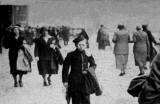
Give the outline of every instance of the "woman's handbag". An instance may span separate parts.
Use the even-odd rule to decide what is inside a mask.
[[[95,82],[95,86],[94,84],[95,88],[95,95],[98,96],[102,95],[102,89],[100,87],[97,77],[95,72],[95,68],[91,67],[87,69],[89,73],[90,73],[93,78]]]
[[[23,50],[21,49],[20,48],[18,52],[17,63],[17,70],[20,71],[27,72],[31,72],[31,66],[29,61],[25,55]]]
[[[33,58],[29,51],[24,47],[24,54],[30,63],[31,62],[33,61]]]
[[[145,82],[148,77],[149,76],[139,76],[141,77],[137,77],[131,80],[130,84],[127,90],[128,93],[134,97],[138,97],[139,94],[143,88],[143,86]]]

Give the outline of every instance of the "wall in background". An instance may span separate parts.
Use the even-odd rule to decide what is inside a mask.
[[[0,0],[2,5],[3,4],[17,4],[22,5],[20,4],[25,4],[29,5],[29,24],[34,25],[63,25],[61,24],[77,27],[84,27],[90,29],[97,29],[101,23],[102,24],[103,24],[111,30],[115,30],[117,24],[121,23],[127,25],[128,30],[134,30],[136,25],[147,24],[149,24],[152,31],[160,32],[160,5],[159,7],[160,1],[158,0]]]

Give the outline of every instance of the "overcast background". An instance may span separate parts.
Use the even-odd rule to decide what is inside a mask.
[[[2,5],[3,4],[17,4],[19,5],[24,4],[29,5],[29,24],[32,25],[63,25],[61,24],[77,27],[83,27],[88,28],[97,29],[100,24],[103,24],[107,26],[110,30],[114,30],[117,25],[117,24],[121,23],[126,25],[130,31],[134,29],[136,25],[147,24],[149,24],[152,31],[154,31],[159,32],[160,28],[160,8],[159,3],[160,5],[160,0],[0,0]]]

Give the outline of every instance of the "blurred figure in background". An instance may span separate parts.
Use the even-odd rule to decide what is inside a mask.
[[[142,25],[143,31],[146,32],[146,33],[148,37],[150,48],[150,54],[148,58],[147,59],[148,62],[149,60],[150,64],[155,56],[156,56],[157,52],[153,46],[153,42],[156,46],[157,43],[154,37],[151,32],[148,28],[148,25]]]
[[[62,26],[61,29],[61,35],[64,41],[64,45],[68,45],[69,40],[70,36],[70,28],[66,26]]]
[[[104,25],[101,25],[99,30],[98,31],[97,36],[97,40],[96,40],[98,44],[98,49],[102,49],[105,50],[106,46],[110,46],[109,35],[106,31]]]
[[[135,61],[135,65],[139,67],[140,71],[139,75],[143,75],[144,74],[144,70],[147,60],[147,56],[151,55],[150,54],[150,46],[147,34],[141,30],[141,29],[138,25],[136,28],[136,32],[134,32],[133,37],[134,47],[133,45],[133,50]]]
[[[126,29],[124,25],[118,25],[118,31],[114,33],[113,39],[111,40],[115,43],[114,47],[114,51],[116,62],[116,68],[121,70],[121,73],[118,75],[122,76],[125,75],[125,71],[128,60],[129,49],[129,45],[128,43],[130,42],[130,38],[129,33]]]

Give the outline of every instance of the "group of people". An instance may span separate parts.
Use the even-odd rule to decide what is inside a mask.
[[[135,31],[132,36],[132,39],[130,39],[130,33],[129,33],[124,25],[118,25],[117,28],[118,30],[115,32],[112,40],[115,45],[114,46],[114,51],[116,62],[116,68],[120,69],[121,71],[122,72],[118,75],[122,76],[125,75],[125,71],[128,60],[129,48],[129,43],[133,43],[133,52],[135,61],[135,65],[139,67],[140,72],[138,75],[138,77],[133,78],[131,81],[127,91],[128,91],[128,93],[134,97],[138,97],[138,103],[141,104],[160,104],[160,53],[157,52],[153,45],[159,45],[158,41],[157,43],[156,41],[150,30],[148,29],[148,25],[137,26]],[[107,46],[109,39],[105,37],[108,37],[108,33],[104,32],[104,27],[102,24],[97,34],[97,38],[99,45],[98,44],[99,49],[105,49],[105,46]],[[150,72],[148,75],[144,75],[145,71],[146,68],[147,70],[146,63],[148,60],[150,64],[149,69],[150,67]],[[102,37],[103,37],[103,39],[99,38]]]
[[[157,53],[157,52],[153,46],[153,42],[156,46],[158,44],[155,39],[151,32],[148,28],[148,25],[137,26],[135,31],[132,36],[132,40],[130,37],[130,33],[127,30],[125,26],[120,24],[120,25],[117,26],[117,31],[115,32],[114,33],[112,41],[113,41],[114,45],[114,51],[113,49],[115,56],[116,64],[116,68],[121,70],[120,76],[121,76],[125,75],[125,71],[128,60],[129,48],[129,43],[133,43],[133,50],[135,62],[135,65],[139,67],[140,72],[139,75],[142,75],[146,72],[144,71],[147,67],[146,66],[146,62],[148,61],[151,63],[153,59]],[[102,24],[99,29],[97,35],[98,48],[101,49],[105,49],[106,46],[110,46],[109,35],[109,33],[105,31],[105,28]]]
[[[39,31],[39,36],[33,28],[29,28],[29,30],[25,33],[32,34],[31,37],[34,37],[32,41],[29,41],[29,38],[25,35],[21,26],[17,25],[10,28],[9,35],[5,38],[3,43],[5,47],[9,49],[9,56],[10,72],[13,77],[14,81],[14,87],[19,87],[17,86],[23,87],[23,80],[22,82],[23,75],[28,73],[29,71],[20,70],[17,65],[17,61],[19,58],[19,50],[22,50],[24,52],[24,56],[27,57],[28,62],[31,69],[32,56],[27,54],[26,53],[26,44],[33,45],[31,44],[35,43],[34,56],[37,61],[38,72],[42,76],[43,80],[43,86],[48,86],[52,84],[51,77],[54,74],[58,74],[59,65],[63,65],[62,70],[62,81],[64,86],[67,90],[68,99],[72,98],[72,104],[90,104],[90,94],[94,93],[97,95],[101,95],[102,93],[95,73],[96,65],[94,58],[90,52],[86,51],[86,48],[89,48],[89,37],[84,28],[73,41],[75,45],[76,49],[73,51],[68,53],[66,57],[64,58],[61,53],[60,49],[61,47],[55,31],[51,28],[42,27]],[[148,61],[151,63],[157,53],[152,44],[152,43],[159,44],[155,40],[150,31],[148,30],[147,25],[142,25],[142,27],[136,26],[136,30],[133,34],[132,40],[131,41],[129,33],[124,25],[118,25],[117,28],[118,30],[115,32],[112,40],[114,44],[114,51],[116,62],[116,67],[121,70],[120,76],[125,75],[125,71],[128,60],[129,48],[129,43],[134,43],[133,50],[135,61],[135,65],[139,67],[140,71],[139,75],[143,75],[146,67],[146,62]],[[109,38],[109,34],[103,30],[106,28],[102,25],[101,25],[97,35],[97,42],[99,43],[98,48],[101,49],[105,49],[105,46],[110,46]],[[16,79],[19,74],[19,80]]]
[[[64,86],[67,90],[67,94],[69,101],[71,97],[72,99],[72,104],[90,104],[90,94],[91,94],[95,93],[97,96],[102,94],[102,92],[99,86],[99,84],[95,74],[96,64],[94,58],[90,53],[85,51],[85,49],[89,47],[88,40],[89,38],[87,34],[84,29],[83,29],[73,41],[73,44],[74,42],[76,48],[74,52],[69,52],[65,58],[63,58],[63,57],[59,48],[60,48],[57,43],[56,37],[54,37],[51,33],[49,28],[44,27],[42,28],[41,29],[41,35],[33,41],[35,43],[34,56],[37,61],[37,64],[39,75],[41,75],[43,79],[43,86],[49,86],[52,84],[51,77],[54,74],[58,74],[59,65],[63,65],[62,72],[62,81]],[[26,74],[30,71],[22,69],[19,69],[18,63],[19,57],[23,56],[22,60],[24,64],[26,64],[25,57],[29,56],[25,54],[27,49],[26,43],[28,45],[26,37],[23,34],[23,29],[20,28],[22,27],[17,25],[12,27],[9,34],[4,40],[3,44],[5,48],[9,49],[9,58],[10,72],[13,77],[14,81],[14,87],[23,87],[23,81],[22,79],[24,74]],[[27,59],[31,69],[31,66],[32,59],[31,57],[27,58]],[[20,51],[21,50],[22,50],[24,54],[23,55],[19,55]],[[19,74],[19,80],[17,77]]]

